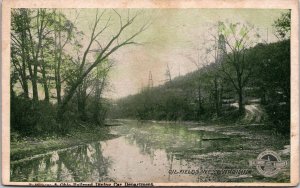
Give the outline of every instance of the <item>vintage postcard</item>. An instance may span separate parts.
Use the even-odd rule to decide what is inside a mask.
[[[299,55],[298,0],[292,0],[139,0],[30,0],[3,0],[2,5],[2,62],[1,67],[2,101],[2,185],[40,186],[228,186],[296,186],[299,181]]]

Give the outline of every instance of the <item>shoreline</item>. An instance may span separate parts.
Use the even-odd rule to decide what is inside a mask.
[[[21,160],[29,159],[35,156],[45,154],[57,150],[66,149],[80,145],[83,145],[95,141],[103,141],[118,137],[118,135],[110,134],[109,131],[109,125],[101,127],[94,127],[78,129],[75,130],[66,136],[62,136],[41,138],[28,137],[22,138],[18,140],[11,141],[10,146],[10,155],[11,163],[15,163]],[[267,130],[264,124],[246,124],[228,123],[206,122],[180,121],[167,121],[145,120],[140,121],[135,119],[108,119],[107,122],[112,123],[119,123],[118,127],[119,126],[126,126],[126,122],[145,123],[152,123],[161,125],[168,124],[168,125],[172,124],[191,125],[196,126],[196,128],[204,127],[208,127],[213,128],[214,132],[224,133],[225,134],[237,131],[245,134],[250,135],[259,131],[265,130],[259,134],[270,134],[271,130]],[[190,131],[198,131],[195,128]]]
[[[107,127],[93,127],[93,130],[77,130],[66,136],[62,136],[41,138],[27,137],[20,140],[11,141],[10,146],[10,157],[11,163],[27,158],[37,155],[46,153],[51,151],[68,148],[89,143],[94,141],[98,141],[107,140],[116,137],[117,135],[110,134]]]

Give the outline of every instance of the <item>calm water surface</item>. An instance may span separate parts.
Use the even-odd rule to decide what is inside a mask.
[[[104,181],[109,182],[113,181],[120,182],[187,182],[228,181],[265,181],[254,170],[244,175],[228,174],[229,175],[197,173],[197,170],[210,169],[249,169],[248,160],[256,158],[257,154],[250,149],[255,148],[255,144],[243,149],[241,153],[241,147],[249,145],[249,138],[238,135],[233,135],[229,136],[213,131],[208,128],[202,129],[198,129],[200,125],[188,125],[148,123],[138,123],[134,121],[127,121],[121,126],[110,127],[110,133],[118,136],[110,140],[102,141],[96,141],[88,144],[51,152],[28,160],[13,162],[11,165],[11,181],[38,181],[57,182],[61,181],[100,182]],[[181,170],[186,170],[187,174],[173,174]]]

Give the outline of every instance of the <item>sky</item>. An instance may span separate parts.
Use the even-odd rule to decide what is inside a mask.
[[[106,91],[104,95],[108,98],[115,99],[127,96],[138,92],[144,87],[148,85],[149,72],[151,71],[154,86],[160,85],[164,83],[166,79],[165,73],[168,65],[173,78],[198,69],[189,59],[197,59],[197,48],[201,56],[205,56],[205,49],[211,45],[209,38],[214,31],[214,27],[219,21],[233,23],[239,22],[252,24],[257,30],[261,37],[260,42],[264,41],[273,42],[277,40],[274,34],[274,29],[272,25],[279,16],[287,10],[273,9],[132,9],[114,9],[122,18],[124,24],[127,18],[132,16],[138,12],[139,14],[134,23],[121,36],[120,41],[125,39],[146,23],[150,23],[147,29],[138,36],[135,40],[139,45],[124,46],[109,57],[115,63],[109,74],[110,87]],[[84,9],[79,11],[78,22],[78,29],[84,31],[83,43],[87,45],[87,38],[90,32],[90,25],[94,22],[96,10],[92,9]],[[118,29],[120,25],[119,17],[113,10],[109,9],[104,12],[102,19],[102,26],[111,17],[110,26],[100,37],[101,42],[106,43]],[[74,11],[67,11],[70,18],[74,15]],[[199,63],[205,64],[205,61]]]

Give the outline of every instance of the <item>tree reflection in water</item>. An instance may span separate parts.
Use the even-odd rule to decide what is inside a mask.
[[[105,181],[132,182],[207,182],[212,181],[219,182],[232,181],[227,176],[220,174],[209,174],[199,173],[195,175],[187,174],[169,174],[169,170],[188,170],[226,168],[231,169],[248,167],[248,159],[254,156],[244,152],[240,152],[236,149],[239,144],[248,142],[247,138],[235,137],[228,139],[218,139],[226,137],[223,134],[210,131],[195,130],[190,130],[188,126],[150,123],[141,125],[134,123],[128,123],[127,125],[111,127],[110,131],[117,135],[122,135],[117,138],[75,147],[64,151],[58,151],[48,155],[34,159],[11,164],[11,181],[76,181],[101,182]]]
[[[110,158],[105,158],[102,154],[101,142],[96,142],[90,144],[78,146],[77,147],[60,152],[56,151],[50,154],[31,160],[24,161],[11,164],[11,181],[26,181],[39,182],[54,181],[58,182],[63,181],[74,181],[78,182],[85,181],[109,181],[107,174],[107,170],[111,164]]]
[[[214,140],[213,138],[225,136],[219,133],[200,131],[189,131],[187,127],[181,125],[171,124],[157,126],[157,124],[145,123],[142,125],[135,125],[127,127],[125,126],[118,129],[123,134],[127,132],[126,139],[130,144],[135,145],[139,148],[141,154],[150,156],[152,165],[157,150],[163,150],[166,154],[166,159],[168,164],[166,168],[169,170],[178,170],[214,169],[219,166],[219,161],[223,162],[222,159],[212,160],[198,156],[214,151],[221,151],[224,144],[228,144],[230,140]],[[172,175],[168,174],[168,182],[189,180],[193,182],[222,181],[226,180],[224,176],[218,174],[210,175],[212,174],[201,174],[195,175]],[[205,136],[206,140],[203,139]]]

